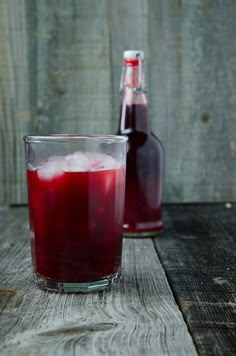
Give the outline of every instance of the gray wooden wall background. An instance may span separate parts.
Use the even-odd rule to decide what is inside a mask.
[[[161,139],[165,148],[165,184],[164,201],[169,202],[212,202],[236,200],[236,0],[65,0],[0,0],[0,204],[16,204],[26,202],[26,189],[24,165],[23,135],[41,133],[115,133],[117,126],[120,99],[118,91],[122,60],[122,50],[127,49],[144,49],[146,56],[146,72],[149,91],[150,112],[153,130]]]

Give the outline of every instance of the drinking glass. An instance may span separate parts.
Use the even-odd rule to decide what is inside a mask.
[[[32,260],[33,270],[37,285],[43,289],[61,292],[87,292],[104,289],[112,284],[120,275],[122,252],[122,231],[124,207],[125,180],[126,166],[126,137],[107,135],[46,135],[44,136],[24,136],[27,177]]]

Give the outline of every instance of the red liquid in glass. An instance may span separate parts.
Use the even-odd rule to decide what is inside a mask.
[[[126,180],[125,204],[124,223],[124,232],[140,233],[144,232],[161,231],[163,227],[161,215],[162,174],[163,164],[163,152],[161,144],[157,137],[149,130],[147,104],[134,104],[130,105],[122,104],[120,111],[120,120],[118,134],[124,135],[128,136],[128,148],[127,157]]]
[[[38,170],[27,170],[31,230],[33,231],[32,254],[35,272],[47,278],[67,282],[77,282],[96,281],[119,272],[121,260],[122,246],[123,196],[124,168],[86,172],[65,172],[61,175],[48,179],[42,179],[38,174]]]

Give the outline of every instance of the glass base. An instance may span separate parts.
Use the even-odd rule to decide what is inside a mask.
[[[162,233],[162,230],[158,231],[154,231],[144,232],[125,232],[124,230],[123,235],[125,237],[141,237],[139,238],[146,237],[153,237],[158,235]]]
[[[68,282],[56,281],[49,278],[44,277],[38,273],[34,273],[34,277],[36,281],[37,286],[44,290],[61,293],[74,293],[72,292],[87,293],[102,290],[110,287],[114,282],[115,281],[119,279],[120,275],[118,272],[114,274],[97,281],[85,282]]]

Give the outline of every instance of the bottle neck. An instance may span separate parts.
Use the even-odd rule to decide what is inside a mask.
[[[125,60],[121,78],[120,89],[122,97],[120,110],[119,133],[127,134],[136,131],[147,133],[150,133],[150,128],[148,114],[148,104],[146,94],[145,86],[144,65],[143,61],[137,59]]]
[[[145,86],[144,65],[144,60],[132,59],[130,60],[124,60],[123,68],[121,78],[120,86],[120,90],[121,92],[128,89],[132,89],[136,93],[145,92]]]

